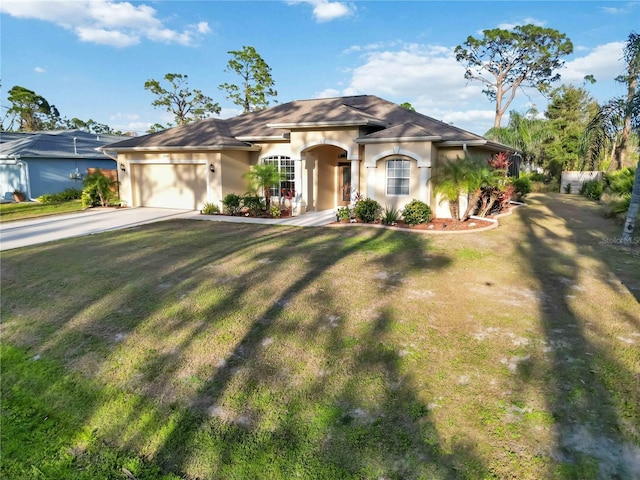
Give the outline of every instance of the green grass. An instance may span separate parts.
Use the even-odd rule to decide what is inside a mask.
[[[5,222],[9,221],[20,220],[65,213],[69,213],[82,211],[83,209],[81,200],[72,200],[70,201],[53,204],[43,204],[36,202],[6,203],[0,204],[0,222]]]
[[[506,218],[500,228],[485,232],[447,237],[372,228],[295,228],[194,221],[172,221],[2,253],[2,348],[1,355],[2,408],[0,477],[5,478],[126,478],[123,467],[138,479],[160,478],[493,479],[566,479],[630,478],[640,475],[632,458],[640,453],[638,373],[640,366],[638,314],[640,251],[607,242],[620,228],[577,197],[532,195],[529,206]]]

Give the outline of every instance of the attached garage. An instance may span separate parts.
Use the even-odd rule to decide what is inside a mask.
[[[206,203],[207,195],[207,164],[145,164],[131,164],[133,206],[140,206],[199,210]]]

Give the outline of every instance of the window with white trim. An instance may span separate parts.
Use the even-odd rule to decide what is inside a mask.
[[[409,195],[410,179],[410,161],[405,159],[396,158],[386,161],[386,195]]]
[[[280,173],[284,174],[284,180],[278,185],[273,185],[270,189],[270,196],[281,197],[283,190],[290,192],[295,191],[295,173],[294,162],[290,157],[277,155],[262,158],[262,163],[275,165]]]

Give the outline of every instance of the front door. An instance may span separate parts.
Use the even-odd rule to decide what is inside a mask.
[[[339,180],[340,192],[338,193],[339,205],[348,205],[351,200],[351,167],[350,163],[339,163]]]

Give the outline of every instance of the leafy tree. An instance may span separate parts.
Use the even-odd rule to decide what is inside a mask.
[[[584,166],[585,153],[582,140],[585,129],[590,119],[597,110],[597,104],[585,89],[563,85],[551,93],[551,100],[544,115],[549,119],[548,126],[549,131],[553,132],[553,138],[545,142],[545,153],[547,161],[562,165],[564,169],[575,170]]]
[[[122,133],[114,130],[108,125],[97,122],[91,119],[84,121],[75,117],[69,120],[67,119],[63,120],[66,127],[72,129],[77,129],[86,131],[90,133],[106,135],[117,135]]]
[[[534,88],[544,94],[550,89],[551,84],[561,78],[558,73],[553,73],[565,64],[561,57],[573,53],[573,45],[566,35],[552,29],[532,25],[517,26],[512,30],[497,29],[483,30],[483,38],[479,39],[469,36],[464,44],[456,47],[455,52],[457,61],[465,64],[465,79],[479,81],[485,85],[483,92],[491,101],[496,103],[495,112],[494,128],[500,127],[502,117],[515,97],[518,89],[525,87]]]
[[[408,110],[413,111],[415,112],[415,108],[410,104],[412,103],[406,102],[402,102],[404,103],[400,104],[400,107],[404,108]]]
[[[244,113],[261,110],[269,105],[267,97],[277,97],[277,91],[273,88],[275,83],[271,75],[271,69],[252,46],[243,46],[243,50],[229,51],[233,58],[227,63],[228,71],[239,75],[242,80],[242,86],[228,83],[221,84],[218,88],[227,92],[227,98],[232,100],[234,104],[242,107]]]
[[[37,94],[33,91],[21,86],[14,86],[9,90],[8,100],[13,105],[7,110],[7,115],[13,115],[13,119],[17,118],[19,123],[18,130],[24,131],[51,130],[57,128],[60,119],[60,115],[56,107],[52,105],[43,97]],[[14,125],[12,119],[9,129]]]
[[[278,167],[272,164],[259,164],[251,167],[249,171],[244,176],[250,181],[250,188],[254,191],[262,190],[262,194],[265,199],[266,205],[266,209],[270,210],[270,201],[271,195],[270,188],[275,185],[279,185],[280,182],[286,179],[286,174],[279,172]]]
[[[168,88],[163,87],[159,81],[151,79],[145,82],[144,88],[158,97],[151,104],[155,107],[160,107],[173,114],[177,125],[185,125],[208,117],[212,114],[220,114],[220,106],[209,97],[205,95],[199,90],[195,89],[191,90],[188,86],[188,76],[182,74],[168,73],[164,76],[164,80],[169,84]]]

